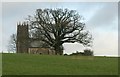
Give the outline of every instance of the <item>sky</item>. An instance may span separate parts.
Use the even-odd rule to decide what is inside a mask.
[[[1,43],[2,41],[2,46],[0,43],[0,51],[7,51],[7,45],[11,34],[16,33],[16,26],[17,22],[21,21],[21,22],[25,20],[28,16],[29,15],[33,15],[35,14],[35,10],[39,8],[43,8],[41,9],[48,8],[67,8],[71,10],[76,10],[80,15],[84,17],[84,21],[86,24],[86,29],[89,30],[92,35],[94,39],[93,42],[93,46],[92,48],[94,52],[94,55],[112,56],[117,56],[118,54],[118,3],[116,2],[3,2],[2,5],[2,27],[2,33],[0,33],[2,40],[0,40]],[[78,51],[83,51],[83,49],[85,49],[81,44],[75,43],[66,43],[64,44],[63,44],[65,51],[64,49],[64,53],[68,53],[69,54]]]

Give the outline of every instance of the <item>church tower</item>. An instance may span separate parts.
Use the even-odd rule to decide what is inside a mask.
[[[17,44],[16,45],[17,49],[17,53],[28,53],[29,43],[28,45],[29,41],[28,43],[29,39],[29,35],[28,28],[28,24],[24,22],[25,23],[21,23],[17,24]]]

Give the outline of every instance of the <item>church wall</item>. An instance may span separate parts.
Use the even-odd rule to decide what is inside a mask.
[[[29,48],[28,50],[29,54],[40,54],[47,55],[50,54],[48,55],[52,54],[51,55],[55,54],[55,51],[50,49],[51,48]]]

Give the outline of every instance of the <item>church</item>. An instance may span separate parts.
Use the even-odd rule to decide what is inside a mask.
[[[28,25],[29,27],[28,23],[24,23],[26,22],[17,24],[17,44],[16,42],[17,53],[22,53],[37,54],[50,55],[51,54],[52,55],[56,54],[55,53],[54,49],[47,47],[49,48],[45,47],[41,47],[37,44],[41,43],[37,40],[30,37],[29,36],[29,32]]]

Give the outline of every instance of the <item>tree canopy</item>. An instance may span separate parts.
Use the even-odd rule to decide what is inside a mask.
[[[63,53],[63,43],[72,43],[77,42],[83,44],[85,46],[90,46],[92,42],[92,35],[88,32],[90,31],[85,30],[86,28],[85,29],[85,24],[86,23],[82,22],[82,16],[80,16],[78,12],[76,10],[62,9],[59,8],[55,9],[51,9],[45,8],[47,9],[37,9],[34,16],[28,16],[28,19],[30,23],[30,29],[32,33],[32,38],[38,39],[38,40],[42,41],[51,48],[55,48],[53,49],[57,52],[55,53],[58,54],[62,55]]]

